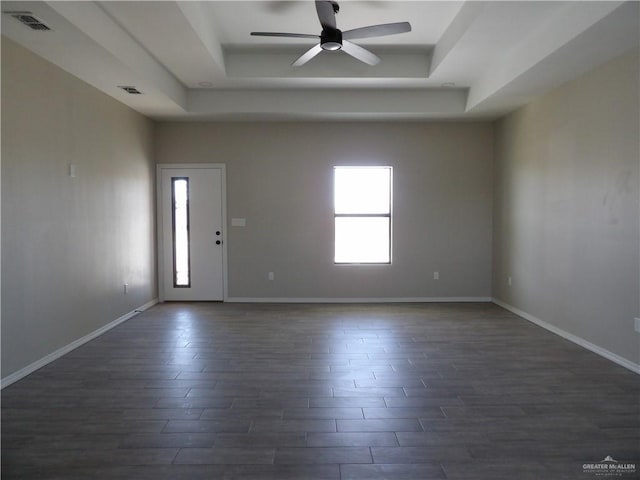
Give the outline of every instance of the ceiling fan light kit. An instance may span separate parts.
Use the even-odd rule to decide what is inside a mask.
[[[334,30],[323,30],[323,31],[320,37],[320,45],[323,50],[334,51],[342,49],[342,32],[337,29]]]
[[[334,1],[322,0],[316,0],[315,4],[318,17],[322,28],[321,35],[275,32],[251,32],[251,36],[262,36],[296,38],[319,38],[319,43],[309,49],[292,64],[294,67],[302,66],[324,50],[332,52],[341,50],[360,61],[373,66],[380,62],[380,58],[368,50],[353,43],[348,40],[392,35],[411,31],[411,25],[407,22],[401,22],[368,26],[358,28],[343,32],[337,28],[335,16],[339,9],[338,3]]]

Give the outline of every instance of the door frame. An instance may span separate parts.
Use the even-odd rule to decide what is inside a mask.
[[[216,163],[186,163],[182,164],[156,164],[156,226],[157,248],[156,256],[157,260],[157,272],[158,294],[159,302],[165,302],[164,279],[164,271],[165,267],[164,262],[163,222],[162,207],[163,194],[162,181],[162,174],[164,170],[181,169],[219,169],[221,173],[221,203],[222,223],[223,227],[222,232],[222,262],[223,302],[226,302],[228,298],[228,283],[227,274],[228,270],[227,257],[227,219],[226,184],[226,164]]]

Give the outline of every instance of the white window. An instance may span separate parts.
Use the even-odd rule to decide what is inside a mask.
[[[185,177],[174,177],[171,179],[173,206],[172,211],[173,241],[173,275],[175,288],[191,288],[190,275],[190,249],[189,226],[189,178]]]
[[[392,192],[392,167],[334,167],[335,264],[391,264],[391,214]]]

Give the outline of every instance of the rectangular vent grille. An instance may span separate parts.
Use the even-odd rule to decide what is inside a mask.
[[[127,93],[137,95],[141,95],[142,93],[134,86],[118,86],[118,88],[120,88],[127,92]]]
[[[34,30],[43,31],[48,31],[52,29],[41,21],[30,12],[21,11],[19,12],[2,12],[8,14],[25,25]]]

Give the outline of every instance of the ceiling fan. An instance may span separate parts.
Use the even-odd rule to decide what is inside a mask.
[[[335,15],[339,12],[339,6],[337,2],[332,0],[316,0],[315,4],[318,17],[323,30],[320,35],[276,32],[251,32],[251,36],[258,36],[320,39],[319,43],[315,45],[298,58],[292,65],[296,67],[302,66],[324,50],[329,51],[336,51],[340,50],[369,65],[375,65],[380,62],[380,58],[368,50],[353,43],[349,40],[391,35],[412,31],[409,21],[368,26],[349,30],[344,32],[337,28]]]

